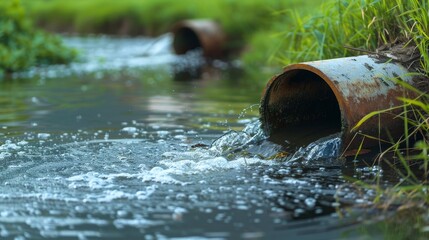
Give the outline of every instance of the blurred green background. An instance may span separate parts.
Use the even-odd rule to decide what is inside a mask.
[[[0,6],[0,72],[7,73],[23,70],[31,66],[47,64],[64,63],[71,61],[75,58],[76,52],[63,46],[59,38],[45,32],[78,35],[82,36],[97,34],[103,34],[119,36],[157,36],[169,31],[174,23],[184,19],[209,18],[218,21],[223,27],[229,38],[229,45],[242,49],[240,56],[248,66],[266,66],[270,64],[280,66],[279,62],[272,61],[274,52],[280,47],[281,39],[274,35],[287,29],[293,29],[294,25],[292,20],[296,13],[305,14],[315,11],[325,0],[309,0],[305,1],[295,0],[214,0],[210,1],[188,0],[177,1],[173,0],[83,0],[66,1],[60,0],[2,0]]]

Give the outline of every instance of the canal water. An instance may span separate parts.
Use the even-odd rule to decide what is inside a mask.
[[[209,66],[197,51],[183,56],[175,56],[170,50],[171,36],[165,35],[156,39],[140,38],[129,39],[102,37],[87,38],[67,37],[65,43],[81,51],[80,60],[70,65],[36,68],[15,75],[13,80],[0,82],[0,237],[7,239],[172,239],[362,239],[361,229],[365,224],[354,209],[370,202],[375,193],[370,191],[358,192],[345,176],[361,179],[370,178],[382,173],[381,169],[337,158],[340,141],[337,135],[327,136],[306,146],[297,146],[293,149],[271,143],[260,130],[258,116],[259,99],[266,79],[259,79],[264,75],[245,72],[237,61],[229,62],[214,61]],[[382,238],[382,232],[372,236]]]

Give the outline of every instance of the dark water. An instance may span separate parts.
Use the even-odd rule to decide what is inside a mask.
[[[43,238],[66,239],[273,239],[367,239],[360,229],[366,224],[352,212],[352,205],[369,203],[375,193],[370,191],[362,193],[356,191],[344,177],[372,178],[382,173],[381,169],[345,164],[343,160],[337,159],[339,139],[335,136],[330,136],[295,152],[283,153],[279,146],[266,141],[259,128],[258,115],[258,103],[265,80],[242,72],[236,63],[215,62],[211,67],[204,66],[204,60],[195,56],[176,57],[169,52],[169,36],[158,39],[121,39],[99,38],[89,39],[69,38],[66,43],[87,50],[80,63],[33,70],[18,74],[14,80],[1,82],[0,101],[0,236],[7,239],[38,239]],[[383,233],[375,232],[371,237],[382,238]]]

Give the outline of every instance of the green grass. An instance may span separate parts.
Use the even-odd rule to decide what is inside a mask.
[[[65,63],[73,59],[76,55],[75,51],[67,48],[63,46],[61,40],[57,37],[39,30],[33,28],[31,23],[20,4],[20,0],[2,0],[0,3],[0,79],[12,72],[24,70],[32,66],[59,63]]]
[[[428,53],[427,49],[428,43],[429,17],[427,13],[429,2],[417,0],[333,0],[323,5],[321,12],[313,16],[305,17],[295,14],[293,20],[294,28],[278,32],[279,36],[282,40],[282,51],[276,55],[277,59],[284,64],[295,62],[334,58],[364,54],[344,47],[349,46],[375,52],[377,48],[383,45],[395,42],[400,42],[408,46],[417,46],[423,56],[422,67],[426,73],[428,69]]]

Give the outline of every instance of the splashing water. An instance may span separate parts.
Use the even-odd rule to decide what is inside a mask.
[[[242,131],[230,131],[212,143],[210,150],[219,155],[228,155],[232,153],[245,154],[252,153],[260,157],[267,158],[276,154],[284,149],[284,147],[268,141],[268,138],[263,131],[259,120],[255,120],[255,121],[248,123]],[[337,133],[329,136],[324,137],[307,145],[301,147],[287,157],[283,159],[283,161],[292,162],[300,160],[305,162],[307,164],[311,164],[311,162],[326,160],[325,163],[330,160],[336,161],[340,153],[341,145],[341,134]]]
[[[320,139],[316,141],[311,143],[307,146],[299,148],[293,155],[288,158],[288,161],[293,161],[302,160],[306,162],[307,164],[311,164],[311,162],[320,161],[326,160],[322,163],[327,163],[328,160],[338,161],[338,157],[340,153],[342,141],[341,140],[341,133],[337,133]]]

